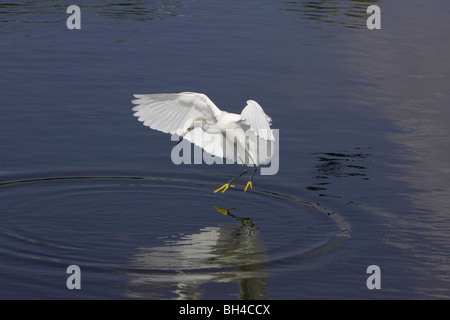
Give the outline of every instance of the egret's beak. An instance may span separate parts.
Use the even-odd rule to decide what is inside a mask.
[[[190,129],[192,128],[188,128],[185,133],[181,136],[180,135],[179,141],[175,144],[177,145],[183,140],[185,135],[192,130]]]
[[[177,145],[183,140],[183,136],[181,136],[176,144]]]

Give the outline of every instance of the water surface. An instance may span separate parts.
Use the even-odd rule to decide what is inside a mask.
[[[0,88],[0,298],[173,299],[425,299],[450,297],[449,138],[450,51],[448,41],[450,5],[445,0],[429,3],[414,1],[235,1],[111,1],[104,3],[77,2],[82,12],[81,30],[67,30],[65,1],[20,2],[0,5]],[[182,91],[204,92],[222,109],[240,113],[247,99],[256,99],[273,119],[273,127],[280,130],[280,171],[274,176],[255,176],[255,191],[244,193],[245,179],[223,194],[211,193],[242,169],[236,165],[174,165],[169,157],[173,146],[170,136],[147,129],[132,116],[132,94]],[[367,5],[378,4],[382,11],[382,30],[367,30]],[[81,290],[66,289],[67,267],[74,264],[81,268]],[[366,285],[368,265],[379,265],[381,272],[381,290],[369,290]]]

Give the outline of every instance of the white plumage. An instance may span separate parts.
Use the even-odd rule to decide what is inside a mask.
[[[252,100],[248,100],[246,107],[242,110],[241,115],[220,110],[205,94],[188,92],[180,93],[154,94],[134,94],[135,100],[131,101],[137,105],[132,108],[134,115],[145,125],[156,130],[171,134],[176,134],[202,148],[207,152],[215,156],[227,158],[246,166],[246,170],[238,177],[247,172],[247,166],[252,164],[255,168],[269,160],[273,152],[273,144],[275,140],[271,127],[271,118],[265,114],[260,105]],[[245,190],[252,186],[250,180]],[[237,178],[236,176],[228,185]]]

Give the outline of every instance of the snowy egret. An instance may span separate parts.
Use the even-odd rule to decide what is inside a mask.
[[[253,189],[253,179],[259,165],[267,162],[271,157],[273,150],[273,144],[275,140],[271,127],[271,118],[265,114],[260,105],[252,100],[248,100],[246,106],[240,114],[230,113],[219,109],[205,94],[190,92],[180,93],[146,94],[135,94],[132,103],[137,104],[132,109],[139,121],[153,129],[171,134],[177,134],[180,138],[179,142],[185,139],[193,143],[211,155],[229,159],[245,166],[244,171],[213,192],[222,190],[222,194],[230,187],[234,188],[233,182],[248,172],[248,166],[253,166],[254,170],[244,190],[246,192],[249,187]]]

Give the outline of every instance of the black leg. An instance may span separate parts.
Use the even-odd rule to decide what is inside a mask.
[[[231,185],[232,182],[241,177],[248,172],[248,166],[244,165],[245,167],[244,171],[242,172],[238,175],[232,178],[229,182],[213,192],[216,193],[221,190],[223,194],[229,187],[235,188],[233,187],[235,186]]]
[[[256,172],[258,168],[255,164],[254,169],[254,170],[250,179],[250,181],[252,181]]]
[[[243,172],[242,172],[238,175],[232,178],[228,183],[229,184],[230,184],[237,179],[240,178],[240,177],[248,172],[248,168],[245,164],[245,168]]]

